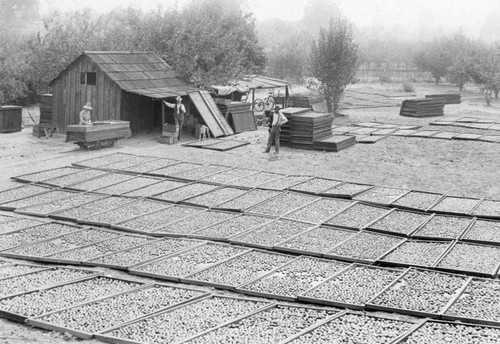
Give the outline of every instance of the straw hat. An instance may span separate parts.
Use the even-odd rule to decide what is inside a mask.
[[[82,107],[85,109],[92,110],[91,104],[92,103],[88,102],[85,104],[86,105]]]
[[[178,101],[182,101],[182,98],[179,96],[178,95],[175,99]]]

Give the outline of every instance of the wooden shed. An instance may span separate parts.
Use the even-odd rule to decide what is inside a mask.
[[[93,109],[91,115],[93,121],[114,120],[130,121],[130,126],[133,134],[150,131],[162,127],[162,99],[175,103],[174,98],[179,95],[183,97],[188,113],[191,107],[186,92],[198,90],[191,84],[181,79],[177,73],[158,55],[148,52],[131,52],[85,51],[60,73],[51,83],[53,98],[53,112],[54,120],[59,126],[60,132],[66,132],[66,126],[79,123],[79,114],[86,102],[90,101]]]

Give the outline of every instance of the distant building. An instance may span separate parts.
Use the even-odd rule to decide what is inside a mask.
[[[131,130],[133,134],[155,130],[162,127],[162,105],[160,99],[165,98],[171,102],[175,103],[174,98],[179,95],[183,97],[188,113],[191,107],[186,96],[188,91],[198,90],[190,83],[182,80],[174,70],[158,55],[148,52],[99,52],[85,51],[60,73],[51,83],[53,98],[53,117],[62,132],[66,131],[67,125],[78,124],[80,111],[87,102],[91,102],[93,110],[91,115],[93,121],[116,120],[130,121]]]

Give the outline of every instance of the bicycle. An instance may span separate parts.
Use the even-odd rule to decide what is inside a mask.
[[[268,111],[272,110],[274,107],[275,101],[272,92],[269,92],[267,97],[263,99],[259,98],[255,99],[254,102],[254,108],[255,110],[260,112],[265,110]]]

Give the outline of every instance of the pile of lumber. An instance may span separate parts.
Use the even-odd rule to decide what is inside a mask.
[[[400,114],[401,116],[414,117],[423,117],[440,116],[444,115],[444,111],[445,101],[443,98],[421,98],[419,99],[414,99],[404,100],[401,107]]]
[[[295,94],[291,99],[291,103],[292,103],[294,107],[303,108],[307,108],[312,109],[316,111],[326,111],[322,108],[324,108],[325,99],[323,96],[317,95]]]
[[[40,116],[39,123],[33,126],[33,135],[39,138],[43,136],[47,137],[52,136],[55,131],[58,131],[58,126],[55,122],[53,117],[52,104],[52,94],[41,94],[40,112]]]
[[[90,142],[94,142],[131,137],[130,122],[128,121],[111,120],[113,121],[94,121],[92,126],[78,125],[68,125],[67,130],[67,136],[66,141]]]
[[[319,113],[310,111],[310,112],[292,115],[291,132],[291,139],[292,147],[303,149],[314,149],[314,141],[327,137],[332,135],[331,129],[332,123],[334,117],[333,114],[325,113]]]
[[[216,101],[217,105],[222,113],[232,126],[235,133],[238,133],[246,131],[252,131],[257,129],[253,110],[251,108],[251,103],[245,102],[224,102]]]
[[[40,113],[40,122],[39,122],[41,125],[46,124],[52,124],[53,122],[52,109],[52,94],[42,94],[41,96]]]
[[[459,94],[428,94],[430,95],[425,95],[425,98],[442,98],[445,100],[445,104],[460,104],[461,102],[461,95]]]
[[[325,138],[314,141],[314,149],[317,150],[332,152],[338,152],[342,150],[350,147],[355,144],[355,136],[341,135],[334,135]]]
[[[293,119],[291,118],[295,115],[302,114],[310,112],[310,108],[288,107],[290,108],[285,108],[280,111],[283,113],[288,120],[288,122],[281,126],[280,140],[280,144],[284,146],[290,146],[292,139],[292,125]],[[272,116],[271,119],[272,121]]]

